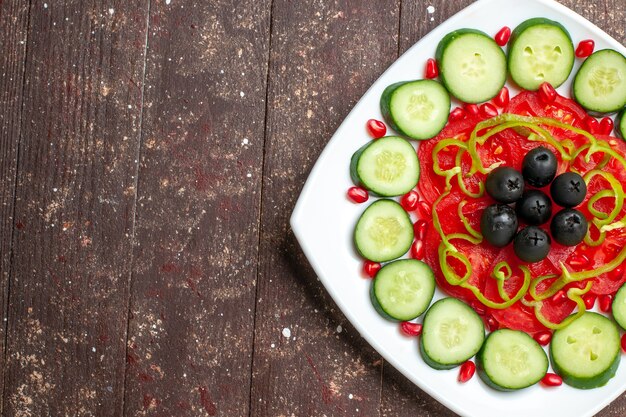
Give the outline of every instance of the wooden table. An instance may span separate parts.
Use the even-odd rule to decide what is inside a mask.
[[[306,176],[328,139],[370,84],[409,46],[472,0],[436,1],[434,13],[427,12],[428,1],[395,0],[0,0],[0,268],[3,324],[0,328],[3,416],[412,416],[449,416],[454,415],[406,380],[361,339],[324,291],[301,252],[289,228],[288,219]],[[625,0],[565,0],[561,1],[624,43]],[[622,416],[626,413],[626,396],[621,397],[599,415]]]

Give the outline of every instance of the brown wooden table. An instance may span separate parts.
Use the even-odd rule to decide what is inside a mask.
[[[472,0],[436,1],[434,14],[427,13],[429,2],[407,0],[0,0],[0,271],[3,416],[29,417],[50,416],[445,416],[454,415],[402,377],[359,337],[323,289],[300,251],[287,221],[304,181],[325,143],[369,85],[407,48]],[[625,0],[565,0],[561,1],[624,43]],[[626,396],[621,397],[599,415],[622,416],[626,413]]]

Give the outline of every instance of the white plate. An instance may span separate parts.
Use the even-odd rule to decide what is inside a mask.
[[[476,377],[464,385],[456,382],[458,370],[436,371],[428,367],[420,357],[415,340],[402,336],[398,330],[398,325],[382,319],[373,309],[368,296],[369,280],[363,278],[360,272],[362,263],[353,246],[352,237],[354,225],[365,206],[351,203],[346,197],[346,190],[352,185],[349,176],[349,161],[353,152],[369,140],[364,126],[368,118],[382,119],[379,107],[379,98],[385,87],[394,82],[420,78],[425,61],[433,56],[439,40],[450,31],[465,27],[475,28],[494,35],[504,24],[512,28],[527,18],[540,16],[559,21],[568,29],[575,45],[581,40],[591,38],[596,42],[596,49],[613,48],[626,55],[626,48],[590,22],[563,6],[550,0],[480,0],[460,12],[439,26],[408,50],[379,78],[357,104],[333,136],[316,163],[303,189],[291,218],[291,226],[303,250],[325,287],[346,316],[363,337],[389,362],[424,391],[458,414],[474,417],[527,417],[592,416],[626,390],[626,363],[622,363],[617,374],[605,387],[589,390],[579,390],[564,386],[548,389],[536,386],[515,393],[502,393],[489,388]],[[580,64],[578,58],[569,81],[558,89],[561,94],[568,95],[572,78]]]

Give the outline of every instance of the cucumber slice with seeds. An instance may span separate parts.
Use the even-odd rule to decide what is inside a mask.
[[[421,140],[430,139],[439,133],[447,122],[450,110],[450,100],[449,95],[445,88],[437,82],[432,80],[419,80],[415,81],[398,82],[387,87],[382,94],[380,102],[381,111],[386,122],[395,130],[402,135],[414,139]]]
[[[360,184],[375,194],[381,196],[397,196],[405,194],[415,187],[419,179],[420,167],[416,151],[410,143],[400,137],[388,136],[370,142],[357,151],[352,157],[350,167],[351,177],[356,184]]]
[[[604,316],[591,312],[586,312],[580,317],[562,329],[555,331],[550,346],[550,355],[553,368],[563,379],[565,383],[576,388],[589,389],[605,385],[615,374],[620,362],[620,336],[617,326],[610,320]]]
[[[395,321],[407,321],[417,318],[425,312],[434,296],[435,282],[433,271],[428,265],[421,261],[413,259],[403,259],[386,264],[376,275],[371,287],[371,300],[376,310],[385,318]]]
[[[424,317],[422,334],[420,342],[420,350],[425,362],[434,369],[450,369],[459,365],[475,355],[481,349],[485,336],[484,325],[481,318],[471,307],[456,298],[444,298],[433,304]]]
[[[626,57],[614,50],[606,49],[595,52],[585,60],[575,77],[572,91],[574,99],[583,107],[590,112],[602,114],[617,112],[626,105]]]
[[[626,108],[625,108],[616,116],[615,121],[615,131],[616,135],[622,139],[626,140]]]
[[[519,390],[533,385],[541,380],[546,374],[548,367],[548,359],[544,350],[534,339],[524,332],[507,329],[502,329],[494,332],[489,335],[477,357],[478,374],[485,383],[498,390],[505,391]]]
[[[560,23],[543,18],[533,18],[523,22],[514,29],[509,42],[508,63],[509,71],[513,80],[521,87],[535,92],[543,82],[549,82],[555,89],[565,82],[570,75],[574,62],[574,47],[569,33]]]
[[[375,262],[386,262],[400,257],[408,251],[414,239],[414,229],[408,214],[395,200],[381,199],[370,205],[361,216],[356,225],[354,237],[356,249],[365,258]]]
[[[621,328],[626,330],[626,285],[622,285],[615,295],[615,296],[612,302],[612,306],[611,310],[614,318],[617,323]]]
[[[460,29],[446,35],[437,46],[436,57],[440,71],[442,82],[451,94],[461,101],[468,103],[478,103],[486,101],[496,96],[505,84],[507,74],[506,57],[503,51],[491,37],[480,31],[472,29]]]

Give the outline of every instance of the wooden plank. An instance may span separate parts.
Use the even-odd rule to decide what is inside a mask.
[[[0,43],[3,47],[3,52],[0,56],[0,308],[2,321],[0,327],[0,393],[4,385],[5,355],[5,345],[8,289],[14,222],[13,218],[14,212],[15,186],[19,137],[22,114],[22,101],[28,25],[29,5],[28,0],[18,0],[0,3]],[[2,400],[0,396],[0,415],[2,412]]]
[[[358,334],[337,309],[318,281],[289,229],[288,221],[300,190],[312,166],[328,139],[358,99],[396,57],[399,14],[399,0],[378,1],[375,8],[369,1],[303,1],[275,0],[272,24],[272,42],[262,212],[262,234],[259,263],[260,267],[255,336],[253,383],[251,399],[253,416],[378,416],[380,401],[380,357]]]
[[[448,410],[414,385],[389,365],[385,363],[383,371],[382,415],[390,417],[417,416],[455,416],[456,414]],[[400,49],[404,51],[435,27],[471,3],[471,0],[455,0],[447,2],[432,2],[435,8],[433,13],[428,12],[428,4],[409,1],[402,2]],[[621,0],[605,0],[593,3],[588,0],[558,0],[563,4],[592,21],[618,40],[624,43],[624,7],[619,4]],[[623,416],[626,409],[626,395],[623,395],[597,416]]]
[[[270,15],[270,0],[218,1],[173,0],[152,2],[148,49],[143,143],[141,153],[135,259],[129,333],[126,406],[127,416],[248,416],[253,334],[258,227],[261,183]]]
[[[135,177],[141,113],[141,83],[144,65],[145,36],[147,27],[147,1],[70,0],[59,2],[36,0],[31,6],[15,211],[14,261],[11,274],[4,416],[120,416],[122,408],[130,258],[135,200]]]

